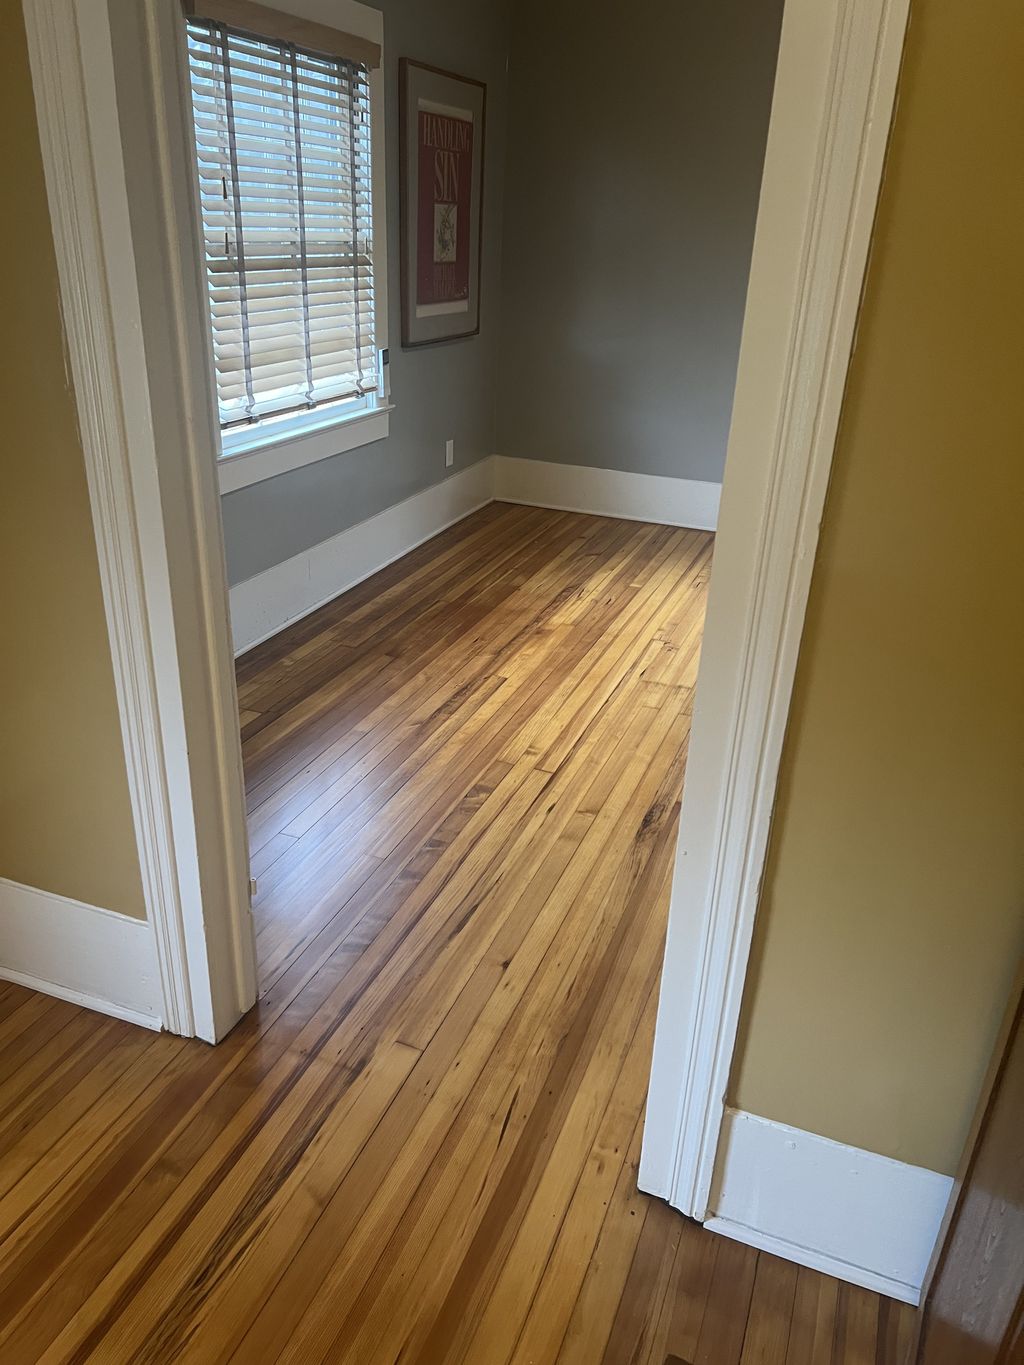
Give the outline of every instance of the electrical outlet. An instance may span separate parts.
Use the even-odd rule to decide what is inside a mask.
[[[445,444],[445,467],[452,467],[454,462],[454,439],[448,439]]]

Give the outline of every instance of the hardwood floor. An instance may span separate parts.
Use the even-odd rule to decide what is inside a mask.
[[[910,1310],[711,1234],[635,1189],[671,863],[710,561],[709,534],[494,503],[250,654],[238,664],[262,980],[261,1003],[218,1048],[145,1032],[9,985],[1,990],[0,1361],[203,1362],[577,1362],[581,1365],[899,1365],[911,1323]]]

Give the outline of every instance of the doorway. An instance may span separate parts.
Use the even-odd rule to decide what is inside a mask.
[[[783,33],[734,410],[703,675],[699,693],[681,855],[686,862],[673,907],[641,1181],[688,1214],[705,1215],[761,862],[820,508],[824,493],[893,95],[906,6],[871,2],[820,5],[788,0]],[[59,136],[47,145],[59,197],[63,185],[67,232],[59,242],[66,279],[84,288],[87,305],[72,317],[71,346],[79,374],[96,373],[97,355],[108,368],[92,387],[79,383],[79,400],[106,421],[88,423],[87,455],[98,472],[93,495],[111,534],[105,572],[114,590],[132,583],[134,595],[108,594],[117,627],[143,643],[139,657],[115,661],[141,791],[149,793],[150,907],[168,1001],[167,1022],[216,1039],[251,1005],[254,994],[230,664],[215,480],[209,465],[208,381],[187,342],[202,318],[202,300],[181,271],[147,270],[146,249],[175,252],[190,233],[168,194],[162,204],[128,206],[121,155],[111,155],[110,36],[104,23],[68,26],[48,51],[36,36],[44,122],[65,119],[56,90],[73,91],[83,75],[80,163],[96,172],[75,171]],[[142,313],[153,306],[172,321],[161,350],[131,351]],[[156,158],[164,180],[182,174],[181,149],[166,118],[158,120]],[[149,62],[158,62],[164,16],[149,6],[139,27]],[[76,232],[83,221],[94,222],[96,271],[83,271]],[[33,8],[51,26],[62,23],[41,0]],[[147,287],[161,296],[139,301]]]

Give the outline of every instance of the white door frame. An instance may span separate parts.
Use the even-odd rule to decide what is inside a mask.
[[[188,356],[180,350],[154,378],[177,398],[180,422],[156,434],[113,78],[110,33],[106,0],[23,0],[29,52],[59,276],[62,308],[82,439],[147,917],[159,972],[164,1028],[215,1043],[255,1001],[256,988],[241,762],[218,493],[209,435],[196,420],[204,405],[195,400]],[[166,326],[179,344],[184,298]]]
[[[786,0],[746,308],[719,523],[687,767],[640,1173],[640,1186],[701,1221],[707,1217],[775,792],[822,510],[831,467],[900,65],[909,0]]]

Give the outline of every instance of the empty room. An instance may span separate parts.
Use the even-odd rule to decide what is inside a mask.
[[[1024,41],[1024,21],[1008,0],[737,0],[614,8],[605,0],[23,0],[8,13],[6,285],[3,706],[0,710],[0,1357],[6,1362],[470,1362],[474,1365],[1010,1365],[1021,1352],[1024,1044],[1020,493],[1021,124],[1010,52]]]

